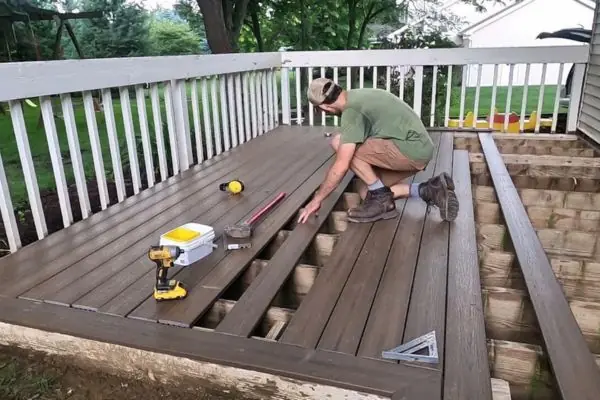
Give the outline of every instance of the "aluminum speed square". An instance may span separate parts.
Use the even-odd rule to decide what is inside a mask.
[[[438,363],[439,361],[435,331],[432,331],[422,336],[421,336],[395,348],[382,352],[382,358],[387,359],[406,361],[414,361],[430,363]],[[426,350],[425,354],[419,353],[424,350]]]

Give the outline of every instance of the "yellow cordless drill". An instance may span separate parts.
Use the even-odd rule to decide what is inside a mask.
[[[167,270],[174,265],[174,261],[183,253],[183,250],[177,246],[169,246],[164,245],[160,246],[151,246],[148,253],[148,257],[157,264],[156,283],[154,290],[154,297],[156,301],[181,299],[187,297],[187,291],[180,281],[167,279]]]

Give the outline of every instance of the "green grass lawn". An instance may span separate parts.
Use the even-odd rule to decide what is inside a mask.
[[[9,112],[5,115],[0,115],[0,151],[6,172],[12,199],[16,209],[27,203],[27,194]],[[24,104],[24,113],[28,136],[40,191],[55,189],[55,182],[43,124],[37,126],[41,108],[33,108]],[[73,100],[80,145],[87,179],[93,179],[95,175],[86,119],[81,99],[75,98]],[[103,112],[97,112],[96,117],[100,137],[105,168],[108,181],[112,178],[111,152],[108,143],[106,124]],[[63,119],[55,119],[68,184],[74,181]],[[119,142],[121,149],[122,163],[128,160],[121,105],[118,98],[113,98],[113,105]],[[144,163],[141,145],[138,112],[133,89],[130,89],[131,98],[130,102],[134,126],[139,144],[138,159],[141,167]],[[482,87],[480,93],[478,117],[483,117],[490,112],[492,87]],[[544,93],[543,113],[552,113],[556,91],[555,86],[546,86]],[[520,114],[521,108],[523,87],[513,87],[510,110]],[[526,113],[536,110],[539,87],[531,85],[528,89]],[[452,92],[452,100],[450,110],[451,117],[458,117],[460,109],[460,87],[453,87]],[[504,112],[507,98],[508,87],[497,87],[496,105],[499,112]],[[146,93],[146,111],[152,144],[155,136],[153,117],[150,96]],[[465,107],[465,114],[474,108],[475,88],[466,90]],[[291,109],[296,107],[296,90],[293,72],[290,77]],[[163,98],[163,91],[161,90],[161,106],[163,126],[167,123]],[[62,114],[60,101],[57,97],[54,101],[54,109],[57,114]],[[193,129],[192,105],[188,103],[190,128]],[[436,110],[436,115],[444,115],[444,105]],[[191,102],[191,85],[187,85],[188,102]],[[169,153],[169,143],[164,129],[166,149]],[[429,103],[431,94],[423,92],[423,96]],[[372,82],[364,81],[364,87],[372,87]],[[209,107],[211,115],[211,128],[213,123],[212,107]],[[437,95],[443,97],[445,105],[445,92]],[[202,119],[202,105],[198,106]],[[210,102],[210,85],[207,86]],[[344,85],[344,77],[339,81]],[[155,159],[155,168],[159,167]],[[201,92],[198,97],[201,102]]]

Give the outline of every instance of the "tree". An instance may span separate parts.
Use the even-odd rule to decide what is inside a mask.
[[[247,7],[250,0],[196,0],[204,18],[205,29],[210,49],[214,53],[229,53],[238,51],[238,40],[247,12]]]
[[[197,54],[200,50],[200,39],[199,35],[192,31],[187,23],[183,22],[177,22],[170,20],[154,20],[150,26],[150,54],[158,56]]]

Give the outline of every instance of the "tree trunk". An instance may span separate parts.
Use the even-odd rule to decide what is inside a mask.
[[[203,17],[207,39],[211,52],[216,54],[225,53],[233,53],[234,49],[230,38],[230,34],[226,26],[225,16],[223,12],[222,0],[197,0],[197,2],[203,15]]]
[[[252,22],[251,28],[254,35],[257,43],[257,47],[259,52],[264,52],[264,42],[261,34],[260,23],[258,13],[258,5],[253,1],[250,5],[251,22]]]
[[[347,37],[346,42],[346,49],[348,50],[352,49],[352,41],[355,35],[356,27],[356,16],[357,0],[347,0],[348,12],[348,28],[349,28]]]

